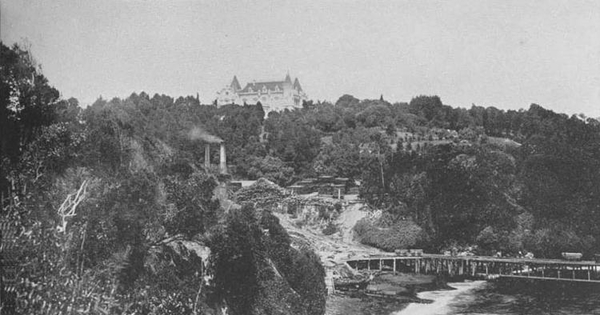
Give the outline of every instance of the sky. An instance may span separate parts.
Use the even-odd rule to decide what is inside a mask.
[[[198,94],[202,103],[211,103],[220,89],[229,84],[235,74],[243,85],[249,81],[283,80],[286,74],[297,77],[311,100],[335,102],[341,95],[350,94],[360,99],[384,97],[389,102],[408,102],[417,95],[438,95],[444,103],[455,107],[492,106],[502,109],[527,109],[532,102],[561,113],[600,117],[600,0],[545,0],[369,1],[287,1],[283,0],[231,1],[177,0],[173,1],[57,0],[0,0],[0,37],[5,45],[27,42],[46,76],[65,98],[76,97],[84,107],[99,98],[128,97],[131,93],[166,94],[174,97]]]

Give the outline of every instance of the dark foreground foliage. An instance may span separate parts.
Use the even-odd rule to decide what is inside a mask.
[[[152,99],[145,93],[131,95],[127,100],[99,100],[83,110],[75,99],[61,100],[57,90],[51,87],[28,52],[17,46],[10,48],[1,44],[0,177],[2,254],[2,293],[1,314],[218,314],[224,305],[234,314],[322,314],[324,309],[323,272],[317,257],[291,259],[292,268],[310,270],[310,279],[294,272],[294,278],[282,278],[269,255],[263,231],[254,214],[254,208],[244,208],[239,216],[224,213],[214,195],[220,181],[212,167],[204,168],[200,157],[205,143],[192,132],[198,125],[210,130],[215,122],[225,128],[234,162],[248,143],[255,143],[257,155],[262,153],[257,134],[264,115],[253,106],[227,109],[238,118],[208,121],[205,114],[215,111],[212,106],[200,106],[195,98],[181,98],[175,101],[171,97],[155,95]],[[276,313],[281,301],[288,301],[295,307]],[[208,264],[210,249],[219,263]],[[288,237],[283,229],[273,222],[281,237]],[[242,116],[245,123],[235,125]],[[265,173],[273,175],[275,171],[266,169]],[[297,293],[290,287],[299,285]]]
[[[267,211],[261,214],[260,223],[252,205],[246,204],[245,206],[228,214],[224,231],[216,232],[210,243],[213,252],[211,265],[214,272],[215,294],[218,299],[224,299],[230,308],[232,314],[248,314],[248,310],[254,310],[253,314],[324,314],[326,291],[324,280],[325,273],[318,256],[309,249],[296,250],[290,246],[290,237],[274,215]]]

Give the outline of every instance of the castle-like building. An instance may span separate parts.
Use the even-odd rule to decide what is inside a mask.
[[[248,84],[242,89],[236,75],[230,84],[217,93],[217,105],[220,106],[230,104],[236,104],[240,105],[261,103],[266,114],[272,111],[280,111],[286,109],[301,108],[303,101],[308,99],[302,88],[297,77],[293,83],[288,73],[283,81],[252,82]]]

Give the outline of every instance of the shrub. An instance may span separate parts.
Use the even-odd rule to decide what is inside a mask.
[[[245,187],[237,191],[233,198],[237,202],[241,204],[246,203],[253,204],[258,209],[271,210],[275,210],[284,198],[286,194],[284,189],[270,181],[262,178],[249,187]]]
[[[329,222],[325,229],[323,229],[322,233],[325,235],[330,235],[334,234],[338,232],[338,227],[333,222]]]
[[[424,243],[427,239],[426,235],[424,232],[418,225],[411,221],[398,221],[393,226],[386,228],[381,228],[367,219],[362,219],[355,225],[354,230],[359,240],[363,244],[373,246],[388,251],[393,251],[396,249],[413,247]]]
[[[593,251],[593,244],[595,243],[595,239],[591,236],[581,237],[575,232],[573,230],[563,226],[555,226],[551,228],[545,228],[539,229],[528,235],[527,236],[524,241],[524,246],[532,251],[537,257],[552,258],[561,258],[561,252],[581,252],[588,257]]]
[[[293,222],[293,225],[298,228],[303,228],[306,223],[304,220],[297,220]]]
[[[330,220],[332,216],[331,215],[329,208],[327,205],[318,205],[318,218],[321,219]]]
[[[499,239],[498,235],[494,231],[494,230],[490,225],[480,232],[476,239],[477,245],[482,249],[488,251],[498,250]]]

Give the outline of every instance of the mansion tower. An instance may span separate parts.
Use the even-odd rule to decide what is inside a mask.
[[[303,101],[308,99],[302,88],[297,77],[293,83],[288,73],[283,81],[252,82],[248,84],[242,89],[236,76],[232,79],[232,83],[217,93],[217,105],[220,106],[230,104],[236,104],[240,105],[261,103],[266,114],[272,111],[281,111],[285,109],[301,108]]]

